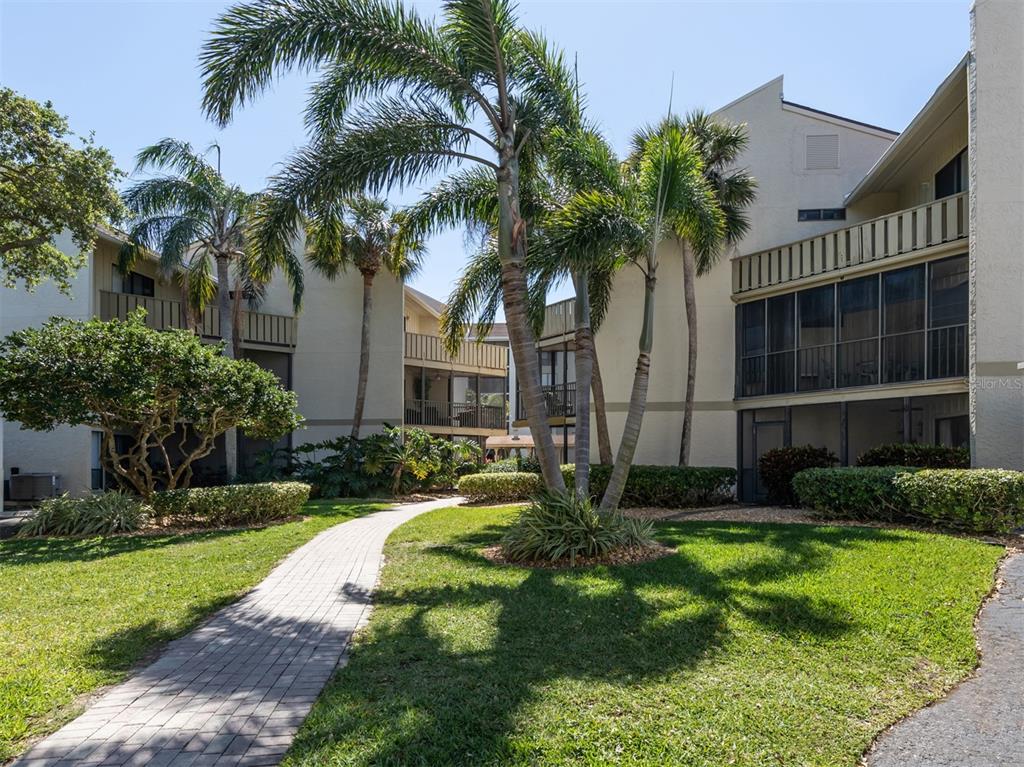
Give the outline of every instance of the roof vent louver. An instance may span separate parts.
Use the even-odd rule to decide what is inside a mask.
[[[806,135],[806,158],[805,169],[810,170],[839,169],[839,134],[826,134],[824,135]]]

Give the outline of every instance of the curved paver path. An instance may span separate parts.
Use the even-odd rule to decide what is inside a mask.
[[[1024,764],[1024,554],[1018,554],[1004,561],[1000,574],[1003,582],[998,592],[982,610],[978,623],[978,638],[982,659],[976,674],[961,684],[946,698],[913,714],[882,735],[865,759],[867,767],[989,767]]]
[[[277,765],[331,673],[346,657],[350,637],[368,616],[371,593],[381,568],[383,543],[393,528],[424,512],[453,505],[457,498],[394,507],[331,527],[289,555],[252,592],[218,612],[191,633],[170,643],[157,661],[101,696],[82,715],[36,745],[16,763],[16,767],[45,767],[71,765],[145,765],[149,767],[200,765]]]

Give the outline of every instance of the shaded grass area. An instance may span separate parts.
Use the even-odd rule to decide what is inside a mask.
[[[383,507],[360,501],[316,501],[306,505],[307,519],[253,530],[222,530],[190,534],[12,540],[0,541],[0,762],[22,751],[29,737],[54,730],[78,712],[75,697],[123,678],[130,667],[162,643],[183,634],[211,612],[231,602],[261,580],[282,557],[328,527]]]
[[[527,570],[489,563],[479,549],[496,541],[513,510],[460,508],[430,512],[402,526],[388,539],[386,564],[371,623],[359,637],[353,657],[323,693],[289,753],[287,764],[540,765],[854,765],[877,731],[934,698],[971,671],[976,662],[972,620],[991,583],[1002,549],[971,540],[907,531],[789,525],[680,522],[659,524],[656,537],[678,550],[676,555],[632,567],[597,567],[581,571]]]

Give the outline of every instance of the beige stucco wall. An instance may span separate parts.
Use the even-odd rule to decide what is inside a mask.
[[[750,145],[741,162],[759,181],[758,199],[750,209],[751,230],[734,252],[747,253],[834,229],[838,222],[797,222],[798,208],[843,207],[843,198],[890,144],[893,137],[785,107],[780,99],[783,78],[778,78],[716,113],[720,118],[749,125]],[[735,307],[731,299],[731,271],[728,253],[717,267],[698,281],[699,339],[697,381],[691,463],[695,465],[736,465],[736,407],[733,402]],[[687,351],[685,311],[682,300],[681,256],[676,243],[665,243],[660,250],[656,307],[655,332],[648,403],[636,459],[640,463],[671,464],[677,462],[683,412]],[[617,276],[614,295],[607,318],[597,335],[597,348],[604,378],[612,443],[617,446],[621,434],[633,376],[643,297],[642,275],[636,267],[627,267]],[[806,135],[836,133],[840,138],[840,168],[835,170],[805,170],[804,145]]]
[[[1015,366],[1024,359],[1024,263],[1024,140],[1024,5],[1016,0],[976,0],[972,13],[972,59],[969,72],[971,261],[971,411],[972,455],[977,465],[1024,469],[1024,381]]]

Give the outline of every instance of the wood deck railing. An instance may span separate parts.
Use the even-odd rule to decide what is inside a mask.
[[[461,429],[485,429],[503,431],[507,428],[505,407],[501,406],[483,405],[468,403],[448,402],[412,399],[405,402],[405,425]]]
[[[146,323],[149,327],[159,330],[186,328],[181,301],[113,292],[100,290],[100,319],[124,319],[139,306],[147,311]],[[241,330],[243,343],[294,348],[296,341],[296,322],[294,317],[258,312],[242,311]],[[221,338],[219,315],[216,306],[207,306],[202,316],[201,334],[204,338],[217,339]]]
[[[968,237],[968,198],[965,192],[785,245],[738,258],[733,261],[733,294],[739,294],[882,260]]]
[[[417,333],[405,332],[405,361],[417,361],[427,363],[453,364],[498,371],[504,376],[508,365],[508,348],[494,344],[478,343],[471,339],[464,340],[454,358],[449,355],[440,337]]]
[[[564,335],[572,335],[575,331],[575,298],[570,298],[545,306],[544,324],[540,339],[544,339]]]

